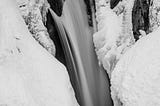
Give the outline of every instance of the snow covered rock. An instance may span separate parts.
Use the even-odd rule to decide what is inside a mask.
[[[11,106],[79,106],[75,98],[73,89],[72,88],[66,68],[51,55],[42,47],[39,45],[29,32],[26,25],[24,21],[20,15],[20,11],[16,6],[16,1],[12,0],[1,0],[0,7],[0,86],[0,105]]]
[[[133,33],[131,29],[132,25],[131,24],[131,8],[128,7],[132,5],[130,4],[128,4],[125,8],[124,6],[127,1],[121,2],[119,4],[114,10],[110,9],[110,7],[109,0],[102,0],[98,1],[98,0],[96,2],[96,17],[98,24],[98,32],[97,32],[93,35],[93,39],[95,47],[95,50],[97,54],[99,62],[100,62],[107,71],[109,75],[110,76],[117,62],[120,58],[134,43]],[[126,9],[121,9],[121,7],[123,7]]]
[[[151,3],[149,4],[151,4],[149,12],[150,24],[150,30],[151,32],[157,29],[160,25],[160,1],[158,0],[150,0]]]
[[[56,51],[54,43],[50,38],[46,28],[44,25],[44,24],[46,21],[46,15],[48,11],[49,5],[47,1],[48,0],[16,0],[18,4],[19,8],[21,12],[22,17],[24,18],[25,22],[28,27],[29,30],[33,36],[39,43],[41,45],[50,53],[54,56],[55,56]]]
[[[120,24],[118,18],[115,13],[111,10],[108,9],[104,7],[102,12],[104,13],[102,15],[101,13],[101,18],[105,18],[104,19],[99,21],[98,26],[99,31],[94,34],[93,37],[94,44],[96,48],[95,50],[96,50],[97,55],[100,62],[101,63],[103,64],[106,69],[107,71],[108,69],[108,74],[110,74],[111,66],[109,66],[115,63],[109,63],[112,62],[112,58],[114,61],[116,54],[117,50],[116,49],[117,47],[116,42],[118,38],[118,37],[120,34],[121,29]],[[99,17],[100,19],[100,14]]]
[[[117,64],[111,76],[111,92],[114,103],[115,106],[159,106],[160,104],[160,54],[160,35],[159,37],[160,32],[160,28],[158,28],[155,32],[151,33],[137,41],[135,45],[129,50],[125,53]]]
[[[139,40],[138,39],[143,36],[139,36],[142,35],[140,31],[138,30],[144,30],[147,35],[149,32],[149,28],[150,24],[149,19],[149,12],[150,0],[135,0],[132,12],[132,17],[133,31],[135,40]]]
[[[132,9],[134,0],[123,0],[112,10],[106,9],[106,5],[98,4],[97,18],[99,30],[98,32],[94,34],[94,42],[98,58],[106,70],[107,70],[111,80],[111,92],[112,98],[114,102],[114,106],[160,106],[160,87],[159,83],[160,79],[160,47],[159,49],[160,43],[160,38],[159,33],[160,35],[159,20],[159,0],[152,0],[153,4],[150,9],[150,13],[151,29],[153,32],[146,36],[146,34],[143,30],[139,30],[142,39],[138,40],[133,46],[132,40],[133,42],[132,19]],[[105,0],[100,0],[104,2],[96,2],[99,3],[105,3]],[[132,46],[132,48],[129,47]]]

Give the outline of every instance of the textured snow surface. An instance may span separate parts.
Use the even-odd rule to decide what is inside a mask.
[[[158,0],[151,0],[150,3],[151,1],[150,5],[151,4],[149,12],[150,24],[150,30],[151,32],[158,28],[160,25],[160,1]]]
[[[0,106],[79,106],[75,98],[73,89],[70,83],[69,77],[65,67],[59,62],[42,47],[35,40],[29,32],[22,18],[19,13],[19,9],[17,8],[14,0],[1,0],[0,7],[0,86]]]
[[[96,52],[99,60],[107,71],[110,77],[111,81],[111,92],[112,98],[114,102],[114,106],[160,106],[160,47],[160,28],[156,29],[159,25],[159,11],[158,0],[154,0],[153,4],[150,10],[151,31],[156,30],[148,35],[142,30],[140,30],[141,35],[141,39],[137,41],[133,47],[129,49],[133,43],[130,43],[133,41],[133,37],[131,17],[132,9],[134,0],[124,0],[115,7],[113,11],[108,8],[105,0],[97,0],[96,4],[97,8],[96,16],[98,23],[98,32],[95,33],[93,37]]]
[[[117,64],[111,76],[111,85],[112,97],[114,101],[114,105],[117,106],[128,106],[160,106],[160,35],[160,29],[159,27],[156,31],[140,39],[130,50],[125,53]]]
[[[106,70],[110,71],[113,66],[110,65],[116,64],[114,62],[118,53],[117,48],[117,42],[118,38],[120,35],[121,30],[120,21],[114,12],[108,8],[104,7],[103,7],[99,13],[103,13],[104,14],[99,14],[97,18],[98,18],[99,21],[98,26],[99,31],[94,34],[93,37],[94,44],[96,48],[96,52],[99,60],[104,66],[106,69]],[[108,73],[110,73],[109,71]]]
[[[44,25],[46,21],[46,15],[48,11],[49,5],[47,1],[48,0],[16,0],[20,10],[20,12],[22,16],[25,21],[25,22],[28,27],[28,28],[32,35],[40,44],[41,45],[50,53],[54,56],[55,56],[56,51],[54,43],[50,38],[49,33],[48,35],[47,29]]]
[[[130,8],[125,10],[123,14],[123,11],[122,10],[120,15],[120,13],[118,14],[113,10],[110,9],[110,4],[104,0],[100,0],[100,1],[97,0],[96,3],[97,10],[96,13],[96,17],[98,24],[98,32],[97,32],[93,35],[93,39],[95,47],[95,50],[97,54],[98,58],[100,64],[102,64],[104,68],[105,68],[109,75],[109,77],[114,68],[117,62],[124,53],[133,45],[134,41],[132,34],[132,32],[130,29],[131,25],[130,16],[131,18],[130,11],[131,13]],[[128,3],[127,7],[129,5]]]

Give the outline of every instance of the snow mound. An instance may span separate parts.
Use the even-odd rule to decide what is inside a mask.
[[[160,32],[160,28],[154,32],[153,32],[137,41],[135,45],[122,56],[120,60],[117,64],[111,76],[111,91],[112,97],[114,101],[114,105],[117,106],[160,106],[160,55],[160,47],[159,49],[160,43],[160,35],[159,37]]]
[[[25,23],[20,15],[20,11],[16,6],[16,1],[12,0],[1,0],[0,7],[0,86],[0,105],[15,106],[79,106],[75,98],[73,90],[65,67],[59,62],[50,54],[42,47],[35,40],[29,32],[25,24]]]
[[[117,52],[116,48],[117,48],[116,42],[120,33],[121,29],[118,17],[116,15],[111,9],[104,7],[102,7],[99,12],[99,14],[97,18],[98,22],[98,29],[100,30],[93,35],[93,39],[95,47],[95,50],[96,52],[100,63],[102,63],[107,71],[108,71],[108,74],[110,74],[111,67],[112,67],[111,65],[115,63],[109,63],[116,59],[115,57],[117,53],[115,52]]]
[[[129,36],[127,34],[127,36],[123,33],[123,29],[122,16],[117,16],[115,12],[108,7],[107,8],[107,4],[104,8],[103,6],[95,13],[97,14],[98,28],[99,31],[95,33],[94,32],[93,39],[95,47],[95,50],[98,57],[99,63],[103,65],[103,66],[107,71],[108,75],[110,76],[112,71],[114,68],[117,62],[120,58],[130,46],[130,40],[131,40]]]

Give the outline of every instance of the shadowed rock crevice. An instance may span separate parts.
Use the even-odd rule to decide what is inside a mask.
[[[63,7],[63,4],[65,0],[48,0],[49,3],[52,10],[59,16],[61,16]]]
[[[112,9],[117,6],[117,4],[121,1],[123,0],[110,0],[110,5],[111,9]]]
[[[135,0],[135,1],[132,13],[132,17],[133,29],[133,33],[136,40],[138,40],[140,35],[139,29],[140,30],[144,30],[146,33],[147,35],[149,32],[149,25],[150,27],[149,22],[149,10],[150,0]]]

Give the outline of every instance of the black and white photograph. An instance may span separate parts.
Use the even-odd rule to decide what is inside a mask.
[[[0,0],[0,106],[160,106],[160,0]]]

